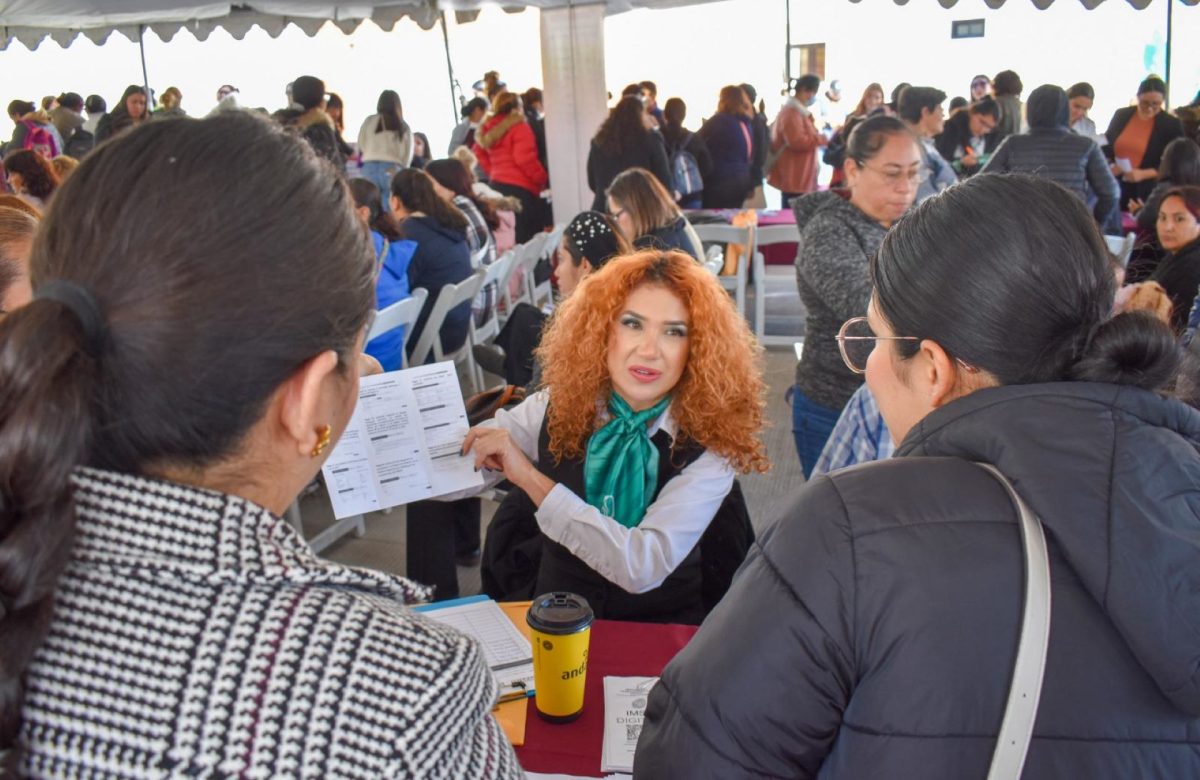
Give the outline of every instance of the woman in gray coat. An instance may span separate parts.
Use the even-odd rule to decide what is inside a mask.
[[[1104,243],[1082,203],[1048,180],[1016,176],[977,176],[923,204],[888,234],[873,265],[874,288],[868,321],[874,336],[845,344],[846,363],[864,375],[899,446],[895,457],[816,479],[798,491],[789,509],[755,547],[731,589],[651,693],[634,766],[634,778],[980,778],[986,775],[1007,701],[1024,601],[1024,563],[1016,512],[1003,486],[976,463],[993,464],[1040,518],[1048,542],[1052,601],[1045,675],[1022,778],[1200,777],[1200,559],[1200,412],[1158,392],[1177,378],[1181,355],[1169,328],[1140,312],[1110,319],[1115,284]]]
[[[911,206],[923,175],[922,158],[915,136],[899,119],[878,115],[859,124],[848,138],[845,167],[849,196],[835,191],[814,193],[793,199],[792,205],[802,237],[796,264],[798,291],[807,311],[805,347],[796,372],[796,385],[792,388],[793,430],[797,451],[806,477],[810,475],[845,403],[862,383],[862,378],[844,367],[833,339],[839,327],[849,318],[865,314],[870,294],[869,263],[891,225]]]

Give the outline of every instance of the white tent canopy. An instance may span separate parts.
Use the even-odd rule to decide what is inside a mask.
[[[64,48],[82,34],[95,43],[101,44],[115,31],[135,41],[143,25],[165,42],[184,28],[199,40],[205,40],[214,29],[223,28],[240,41],[254,25],[276,38],[291,23],[312,37],[328,20],[349,35],[367,18],[389,32],[400,19],[408,17],[425,30],[434,27],[441,12],[453,11],[460,22],[473,21],[483,0],[452,0],[440,3],[411,0],[404,2],[330,2],[326,0],[282,0],[232,4],[227,2],[198,3],[194,0],[112,0],[84,5],[65,0],[15,0],[0,3],[0,51],[16,40],[33,50],[48,36]],[[705,0],[608,0],[603,3],[606,16],[640,8],[675,7]],[[562,0],[521,0],[499,5],[507,11],[518,12],[529,6],[546,9],[580,5]]]

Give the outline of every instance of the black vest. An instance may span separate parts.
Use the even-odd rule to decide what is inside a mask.
[[[497,600],[524,600],[552,590],[567,590],[585,597],[599,619],[698,624],[727,590],[734,572],[743,560],[754,537],[740,486],[736,481],[699,543],[659,587],[642,594],[631,594],[606,579],[564,547],[545,536],[536,525],[536,508],[524,492],[515,488],[508,493],[490,524],[483,554],[482,581],[485,592]],[[659,473],[652,500],[656,499],[665,484],[702,455],[705,448],[691,442],[672,452],[670,435],[660,430],[650,439],[659,452]],[[580,497],[585,495],[583,457],[557,463],[549,451],[547,423],[544,419],[539,436],[539,470]]]

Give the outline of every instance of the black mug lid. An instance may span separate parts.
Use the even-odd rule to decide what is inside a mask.
[[[589,627],[594,619],[593,611],[584,597],[568,592],[552,592],[535,598],[527,614],[527,623],[532,629],[549,634],[569,634],[581,631]]]

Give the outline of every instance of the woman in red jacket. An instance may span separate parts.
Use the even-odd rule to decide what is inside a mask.
[[[485,121],[476,137],[474,148],[479,164],[489,178],[490,185],[502,194],[518,198],[522,207],[516,218],[516,242],[524,243],[547,226],[546,206],[539,194],[548,187],[548,173],[539,158],[535,136],[527,122],[518,95],[502,91],[494,98],[492,116]]]

